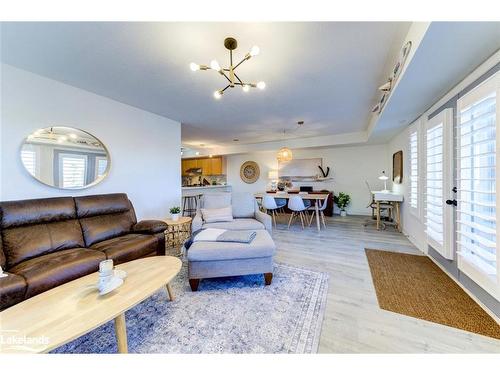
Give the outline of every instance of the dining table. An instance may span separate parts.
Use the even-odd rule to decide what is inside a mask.
[[[319,193],[297,192],[293,193],[289,192],[283,192],[277,191],[279,192],[268,192],[258,193],[254,194],[256,199],[262,199],[265,195],[269,195],[275,197],[273,198],[289,199],[290,197],[299,195],[302,199],[309,200],[314,202],[314,207],[316,215],[317,232],[320,232],[321,230],[319,208],[323,200],[328,199],[329,193]]]

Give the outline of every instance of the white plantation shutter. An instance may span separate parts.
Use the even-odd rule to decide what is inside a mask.
[[[23,163],[25,167],[32,176],[36,176],[36,161],[37,163],[36,156],[36,152],[32,150],[22,150],[21,153],[21,158]]]
[[[496,126],[499,112],[500,74],[498,73],[458,100],[457,107],[458,111],[457,132],[457,178],[458,192],[457,223],[457,247],[459,256],[458,263],[459,269],[465,273],[486,290],[500,300],[499,277],[499,251],[497,247],[498,227],[497,229],[498,213],[496,207],[498,202],[497,191],[498,183],[496,177],[497,162],[499,158]]]
[[[107,158],[103,157],[96,157],[96,178],[102,177],[106,171],[107,165]]]
[[[443,256],[448,259],[453,259],[452,242],[452,212],[445,202],[451,191],[450,181],[452,177],[451,165],[452,137],[453,126],[451,109],[446,109],[428,121],[425,137],[426,153],[425,217],[427,240],[428,244],[430,245]]]
[[[87,158],[85,155],[63,154],[59,154],[59,166],[60,172],[59,176],[60,180],[60,186],[64,188],[79,188],[85,186],[85,180],[87,168]]]
[[[418,197],[419,190],[418,181],[419,174],[418,167],[419,166],[418,159],[418,128],[410,132],[409,142],[410,158],[410,207],[417,212],[419,208]]]

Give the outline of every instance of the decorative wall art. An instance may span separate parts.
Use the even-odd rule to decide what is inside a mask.
[[[393,182],[396,183],[402,183],[403,179],[403,151],[399,151],[393,154]]]
[[[388,81],[378,88],[383,93],[378,103],[372,108],[372,112],[380,114],[386,103],[391,91],[394,87],[398,79],[405,64],[410,51],[411,50],[412,42],[408,41],[402,48],[397,62],[396,63],[391,76],[388,79]]]
[[[240,169],[240,176],[242,180],[243,181],[248,184],[250,184],[254,183],[259,179],[260,173],[260,169],[257,163],[253,161],[247,161],[242,164],[242,165]]]

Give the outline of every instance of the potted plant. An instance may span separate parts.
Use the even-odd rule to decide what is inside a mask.
[[[170,208],[171,219],[174,221],[178,221],[180,213],[180,207],[176,206]]]
[[[350,203],[351,199],[349,195],[343,192],[339,192],[338,196],[334,196],[334,200],[335,204],[339,207],[341,216],[346,216],[346,212],[345,210],[346,206]]]

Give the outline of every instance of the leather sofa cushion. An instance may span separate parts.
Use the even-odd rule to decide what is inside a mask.
[[[3,247],[2,236],[0,232],[0,267],[2,267],[2,269],[5,269],[6,265],[6,259],[5,255],[3,251]]]
[[[102,215],[125,212],[131,210],[132,206],[129,201],[127,195],[122,193],[116,194],[94,195],[76,197],[74,198],[76,207],[77,216],[80,218],[84,218],[98,215]]]
[[[38,224],[58,221],[62,221],[76,218],[75,204],[72,197],[59,197],[57,198],[52,198],[36,199],[16,201],[8,201],[0,203],[1,225],[3,229],[33,224]]]
[[[86,246],[88,247],[96,243],[115,237],[127,234],[132,230],[134,223],[128,212],[121,213],[96,216],[80,219],[80,222]]]
[[[8,276],[0,278],[0,311],[7,308],[24,300],[25,293],[27,288],[27,284],[23,277],[10,273],[6,273]]]
[[[133,231],[137,233],[154,234],[162,232],[165,232],[167,229],[167,225],[164,221],[156,220],[142,220],[133,226]]]
[[[235,219],[231,222],[204,223],[202,227],[203,229],[208,228],[212,228],[232,230],[256,230],[265,229],[265,226],[260,222],[255,219],[247,218],[239,218]]]
[[[89,249],[81,248],[73,248],[37,257],[26,261],[19,264],[9,271],[23,277],[26,281],[28,285],[25,298],[29,298],[65,283],[91,273],[98,271],[99,263],[107,258],[102,252]]]
[[[77,220],[62,221],[44,224],[32,225],[11,228],[3,230],[3,250],[7,258],[8,269],[26,260],[46,254],[55,252],[66,249],[85,246],[84,245],[80,224]]]
[[[108,259],[113,259],[114,264],[118,264],[133,260],[157,251],[158,243],[157,237],[152,235],[133,234],[126,235],[114,238],[94,244],[91,248],[105,253]]]

